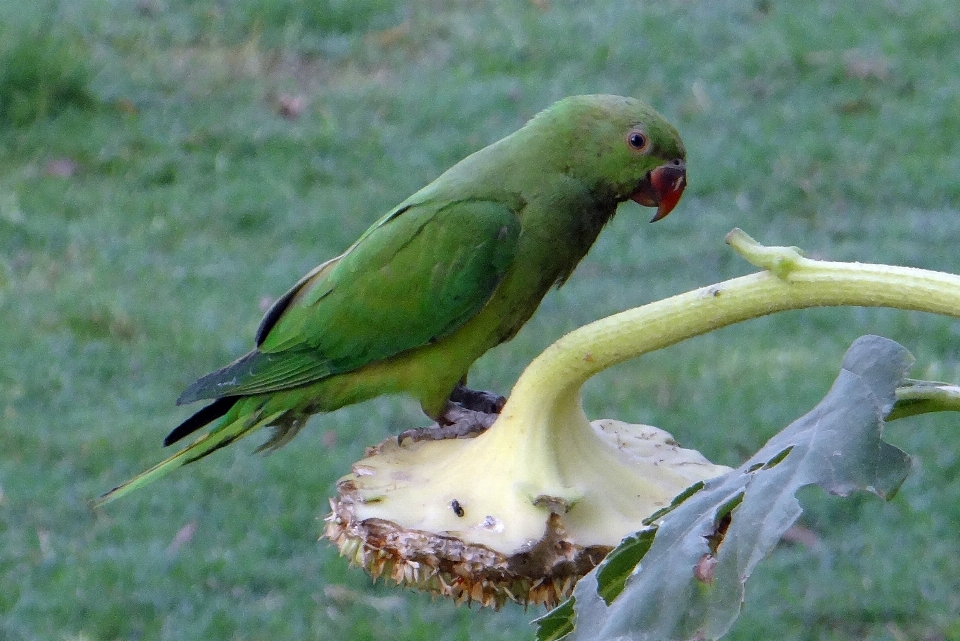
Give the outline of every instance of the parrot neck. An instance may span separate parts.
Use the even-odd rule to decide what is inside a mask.
[[[561,263],[555,283],[557,287],[562,286],[573,272],[578,264],[587,254],[605,225],[614,217],[618,205],[614,202],[610,204],[600,204],[590,207],[585,206],[579,211],[580,215],[571,223],[566,242],[569,249],[569,255],[566,260]]]

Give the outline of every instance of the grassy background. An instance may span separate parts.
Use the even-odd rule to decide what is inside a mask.
[[[370,442],[423,421],[407,399],[382,399],[316,419],[295,444],[265,459],[244,442],[96,514],[86,501],[160,458],[159,440],[190,411],[172,404],[187,382],[248,350],[264,305],[315,264],[339,252],[384,211],[466,154],[514,130],[537,111],[564,95],[606,91],[647,98],[677,124],[687,144],[690,188],[674,215],[651,227],[648,211],[626,204],[567,286],[551,294],[517,340],[486,355],[473,370],[474,383],[506,393],[525,364],[567,329],[631,306],[753,270],[722,244],[723,233],[738,225],[765,243],[801,245],[813,255],[960,271],[960,5],[953,0],[897,0],[869,3],[770,0],[596,1],[202,0],[51,0],[37,4],[0,2],[0,495],[0,639],[530,639],[529,611],[479,612],[375,585],[316,539],[334,482]],[[916,456],[916,471],[892,503],[865,496],[842,500],[807,491],[803,524],[816,538],[812,545],[783,544],[749,584],[747,605],[731,639],[960,639],[960,440],[955,419],[940,416],[893,423],[888,437]],[[919,358],[915,375],[960,382],[960,325],[942,318],[879,310],[847,309],[788,313],[714,333],[601,374],[586,390],[587,413],[657,424],[717,461],[734,465],[823,395],[852,339],[870,331],[899,340]],[[279,115],[290,97],[303,99],[299,118]]]

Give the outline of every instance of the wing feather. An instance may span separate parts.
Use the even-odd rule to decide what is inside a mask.
[[[427,344],[453,332],[482,309],[512,263],[520,231],[519,208],[480,199],[441,204],[424,203],[403,208],[384,218],[342,255],[319,266],[306,275],[269,310],[257,334],[258,348],[222,369],[201,378],[185,390],[178,403],[228,396],[258,394],[305,385]]]

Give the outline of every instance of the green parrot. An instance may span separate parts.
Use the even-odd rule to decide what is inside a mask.
[[[163,442],[166,446],[217,420],[210,431],[177,453],[99,498],[99,505],[121,496],[264,427],[275,428],[272,437],[259,449],[276,448],[288,442],[314,413],[331,411],[384,394],[404,393],[418,399],[424,412],[441,425],[451,423],[450,413],[459,405],[490,410],[484,396],[463,388],[469,366],[487,350],[512,338],[532,315],[549,289],[565,282],[622,202],[629,199],[658,209],[651,222],[665,217],[678,203],[686,183],[685,150],[677,131],[651,107],[636,99],[609,95],[570,96],[547,108],[514,133],[464,159],[380,218],[346,251],[311,270],[268,310],[257,332],[253,351],[188,386],[177,404],[213,400],[172,431]]]

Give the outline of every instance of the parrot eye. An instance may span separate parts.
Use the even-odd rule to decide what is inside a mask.
[[[636,151],[645,151],[649,144],[649,140],[645,134],[639,131],[634,130],[627,134],[626,141],[630,148]]]

